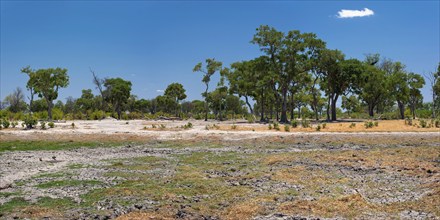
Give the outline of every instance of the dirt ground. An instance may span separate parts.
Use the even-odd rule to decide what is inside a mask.
[[[309,128],[291,128],[287,132],[281,124],[279,130],[269,129],[267,124],[250,124],[240,121],[231,122],[199,121],[118,121],[109,119],[100,121],[73,121],[55,123],[55,128],[26,130],[19,128],[4,129],[0,131],[0,142],[13,144],[19,141],[30,144],[43,141],[48,143],[93,142],[98,146],[69,149],[13,151],[7,150],[0,153],[0,219],[24,218],[45,219],[287,219],[335,218],[340,219],[440,219],[440,130],[436,128],[423,128],[405,125],[404,121],[380,121],[377,127],[366,129],[360,121],[350,128],[352,122],[328,123],[320,131],[316,131],[316,124]]]

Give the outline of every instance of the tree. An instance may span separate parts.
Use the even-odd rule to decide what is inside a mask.
[[[390,66],[391,71],[389,76],[390,78],[389,83],[390,81],[390,90],[391,94],[397,103],[398,108],[399,110],[400,118],[403,119],[405,118],[404,114],[405,110],[405,106],[406,106],[409,100],[409,96],[410,90],[408,82],[408,75],[405,71],[404,69],[404,65],[399,62],[395,62],[397,63],[392,63]]]
[[[36,78],[34,77],[35,73],[36,72],[29,67],[31,66],[28,66],[21,69],[21,72],[27,74],[29,78],[27,83],[26,86],[30,93],[30,95],[28,98],[30,102],[29,104],[29,108],[32,114],[32,110],[34,97],[37,94],[34,87],[35,87],[35,80]]]
[[[276,93],[276,99],[278,104],[281,100],[281,117],[280,122],[284,123],[288,122],[287,117],[287,98],[289,90],[293,87],[297,86],[303,78],[299,76],[302,73],[307,72],[313,67],[309,64],[309,60],[316,58],[317,53],[320,49],[325,47],[325,43],[317,38],[315,34],[311,33],[301,33],[297,30],[290,31],[286,34],[266,25],[263,25],[258,28],[256,33],[253,38],[252,43],[259,45],[261,51],[263,51],[269,58],[271,62],[271,66],[275,75],[274,79],[278,88],[274,89],[274,91],[279,91],[280,94]]]
[[[106,98],[104,96],[104,91],[103,87],[105,82],[105,79],[102,79],[97,76],[94,71],[90,68],[90,72],[92,73],[93,77],[93,83],[96,87],[100,93],[100,94],[102,98],[98,101],[102,101],[100,103],[100,109],[104,111],[106,110],[106,102],[105,104]]]
[[[438,111],[439,106],[435,104],[439,101],[437,100],[440,95],[440,80],[439,82],[440,74],[440,61],[439,63],[436,72],[432,72],[428,74],[425,74],[425,79],[426,77],[429,81],[432,94],[432,118],[436,118],[436,111]]]
[[[94,96],[91,89],[86,89],[88,90],[82,90],[82,94],[81,97],[76,100],[76,105],[78,105],[78,108],[81,110],[88,116],[88,111],[93,110],[95,106],[94,105]]]
[[[425,82],[424,78],[421,75],[413,73],[409,73],[408,76],[408,82],[410,90],[409,95],[410,93],[409,101],[409,105],[414,120],[416,116],[416,115],[415,111],[417,107],[418,106],[422,104],[423,97],[421,93],[420,89],[424,86]]]
[[[106,99],[106,101],[112,104],[114,111],[116,111],[118,115],[118,119],[120,120],[121,119],[122,111],[123,106],[126,104],[130,96],[131,88],[132,85],[130,81],[122,80],[124,79],[117,77],[119,78],[109,78],[104,81],[104,85],[106,88],[103,92],[104,96]]]
[[[349,117],[350,117],[350,113],[359,111],[360,107],[360,103],[358,98],[356,96],[352,95],[348,97],[347,96],[343,96],[342,99],[342,108],[346,109],[347,112]]]
[[[18,112],[25,111],[27,107],[26,103],[24,100],[24,94],[22,89],[18,87],[17,87],[11,94],[5,97],[4,101],[8,107],[9,111],[16,113]]]
[[[366,64],[361,64],[362,72],[357,78],[356,92],[358,93],[360,99],[366,103],[368,107],[368,112],[370,117],[374,117],[374,110],[380,101],[382,96],[387,92],[387,85],[385,73],[386,72],[382,71],[375,66],[364,63]]]
[[[27,73],[30,77],[30,78],[26,87],[30,88],[31,93],[39,94],[37,95],[41,98],[44,98],[47,104],[48,108],[48,115],[50,120],[52,120],[52,116],[53,100],[57,99],[58,93],[59,88],[64,88],[68,86],[69,82],[69,77],[67,74],[67,69],[61,68],[56,68],[40,69],[36,71],[29,68],[31,67],[27,67],[23,69],[22,68],[22,72]]]
[[[187,97],[185,93],[186,90],[184,89],[182,84],[178,83],[171,83],[166,89],[164,93],[164,95],[169,97],[174,100],[175,105],[175,109],[176,117],[179,116],[179,102]]]
[[[220,71],[222,67],[222,62],[217,61],[216,62],[214,58],[210,59],[206,59],[206,68],[204,69],[202,68],[202,64],[201,62],[196,65],[193,69],[193,72],[200,72],[204,73],[202,80],[203,84],[204,82],[206,86],[205,93],[204,91],[203,95],[205,98],[205,121],[207,121],[208,117],[208,113],[209,109],[208,104],[207,98],[208,100],[208,94],[209,84],[211,77],[216,71]]]

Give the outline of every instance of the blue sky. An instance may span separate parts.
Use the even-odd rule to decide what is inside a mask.
[[[383,56],[407,64],[407,70],[421,74],[435,71],[440,58],[439,13],[439,1],[237,1],[164,1],[5,1],[1,0],[0,95],[1,100],[17,87],[25,88],[27,76],[20,73],[20,69],[28,65],[35,69],[53,67],[67,68],[70,76],[70,86],[59,91],[59,99],[64,102],[67,96],[80,97],[82,89],[92,89],[96,95],[89,66],[101,77],[120,77],[132,81],[133,87],[132,92],[140,98],[153,98],[161,94],[158,90],[164,90],[169,83],[176,82],[183,84],[188,96],[187,100],[200,99],[205,86],[201,82],[201,74],[191,72],[195,64],[208,58],[216,58],[227,66],[234,61],[252,59],[261,55],[258,47],[250,43],[256,28],[263,23],[285,32],[295,29],[305,32],[313,32],[326,42],[328,48],[342,50],[346,56],[361,59],[368,53],[379,53]],[[360,10],[366,8],[372,10],[374,15],[365,17],[345,18],[338,18],[338,11],[343,9]],[[426,85],[422,92],[426,101],[431,101],[429,89]],[[215,88],[216,78],[211,83],[211,88]]]

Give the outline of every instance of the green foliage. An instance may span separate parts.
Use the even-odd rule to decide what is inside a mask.
[[[436,128],[440,128],[440,119],[436,118],[438,119],[435,119],[434,124]]]
[[[271,129],[273,128],[271,123],[269,123],[268,128],[269,130],[273,130]]]
[[[427,121],[423,120],[425,119],[420,119],[419,121],[420,125],[422,128],[426,128],[427,126]]]
[[[327,124],[325,123],[323,123],[322,126],[323,129],[325,129]]]
[[[284,124],[284,129],[286,132],[290,132],[290,125],[286,124],[285,126]]]
[[[368,128],[372,128],[374,125],[373,121],[368,121],[364,122],[364,127],[368,129]]]
[[[106,101],[112,104],[114,111],[116,111],[118,120],[119,119],[121,119],[123,107],[127,102],[130,96],[131,88],[132,84],[130,81],[122,80],[124,79],[117,77],[119,78],[109,78],[104,81],[104,87],[105,85],[106,89],[104,92]]]
[[[186,129],[190,129],[193,128],[193,124],[190,122],[188,122],[188,123],[180,127],[182,128],[186,130]]]
[[[319,123],[316,128],[316,131],[320,131],[321,129],[321,125]]]
[[[71,123],[71,127],[73,130],[76,126],[74,122]]]
[[[302,119],[301,122],[301,126],[304,128],[309,128],[310,126],[310,122],[306,119]]]
[[[294,129],[295,128],[298,126],[298,121],[295,119],[291,121],[291,125]]]
[[[46,122],[45,121],[41,121],[40,123],[41,129],[45,130],[46,128]]]
[[[54,128],[55,124],[54,126],[54,122],[49,122],[48,125],[50,128]]]
[[[273,124],[273,128],[278,131],[280,130],[279,123],[275,122]]]
[[[10,124],[9,120],[7,119],[3,119],[2,118],[1,123],[4,129],[5,128],[9,128]]]
[[[351,123],[349,127],[349,128],[353,128],[356,127],[356,123]]]
[[[237,125],[233,124],[231,127],[232,131],[233,130],[237,129]]]
[[[32,115],[29,114],[25,116],[24,120],[24,124],[25,124],[27,129],[31,129],[35,126],[38,124],[36,123],[38,123],[36,118]]]
[[[375,127],[378,127],[379,123],[378,121],[375,121],[374,124]]]
[[[250,123],[255,123],[255,116],[252,114],[247,114],[246,117],[247,122]]]
[[[12,122],[11,123],[11,127],[14,128],[18,125],[18,122],[16,121]]]
[[[408,117],[408,118],[405,119],[405,125],[407,125],[412,126],[413,124],[413,119]]]

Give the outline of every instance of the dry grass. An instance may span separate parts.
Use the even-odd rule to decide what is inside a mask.
[[[256,202],[257,201],[253,201],[251,202],[246,202],[234,205],[228,208],[227,209],[224,214],[224,219],[232,220],[235,219],[246,220],[263,213],[264,209],[264,207]]]

